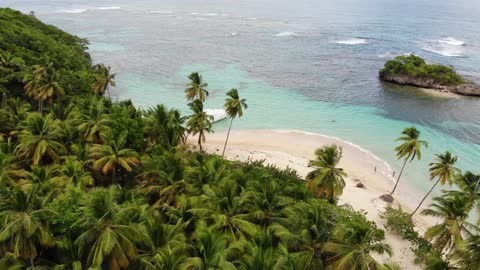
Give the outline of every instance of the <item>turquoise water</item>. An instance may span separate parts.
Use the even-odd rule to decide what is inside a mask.
[[[430,186],[427,169],[435,154],[449,150],[459,156],[459,167],[477,172],[480,159],[480,98],[445,98],[432,96],[414,88],[403,88],[379,82],[378,71],[388,59],[407,53],[416,53],[429,61],[451,65],[469,79],[480,81],[480,0],[372,0],[367,2],[360,0],[315,1],[305,0],[247,0],[234,2],[227,0],[141,0],[137,1],[117,0],[68,0],[23,1],[3,0],[0,5],[13,7],[27,12],[33,9],[39,18],[90,40],[90,52],[95,62],[108,63],[117,74],[117,85],[113,95],[118,99],[131,98],[137,105],[145,108],[161,102],[188,113],[183,91],[189,72],[200,71],[209,84],[210,95],[206,108],[221,108],[224,101],[224,93],[235,86],[248,101],[249,107],[244,118],[234,122],[234,129],[294,129],[325,134],[353,142],[385,160],[398,172],[401,162],[394,157],[395,139],[405,127],[414,126],[421,130],[422,138],[430,142],[422,161],[413,163],[406,171],[406,178],[417,190],[424,191]],[[226,123],[218,123],[215,128],[219,130],[226,128]]]
[[[167,80],[149,80],[139,75],[132,75],[119,81],[120,85],[125,85],[126,89],[135,89],[131,92],[126,92],[125,95],[131,97],[135,103],[147,107],[160,103],[172,104],[178,104],[177,108],[188,114],[184,94],[174,82],[181,80],[194,71],[201,70],[211,89],[227,89],[232,86],[241,87],[243,97],[247,99],[249,106],[244,118],[239,119],[234,121],[234,128],[241,129],[293,129],[330,135],[353,142],[388,162],[394,170],[398,170],[402,163],[396,160],[394,149],[397,144],[396,140],[403,128],[413,125],[409,122],[385,118],[383,110],[374,107],[342,104],[315,101],[290,89],[275,87],[263,81],[251,77],[235,65],[228,65],[222,68],[206,65],[184,66],[174,77]],[[426,171],[429,162],[434,158],[434,153],[441,153],[447,150],[463,154],[459,160],[459,167],[466,169],[475,170],[480,158],[480,145],[460,141],[430,127],[416,124],[415,126],[422,132],[423,139],[429,141],[429,147],[424,152],[423,160],[411,164],[404,174],[414,188],[425,191],[430,185]],[[205,106],[211,108],[220,108],[224,104],[224,90],[211,91]],[[226,130],[228,121],[216,123],[215,130]],[[141,88],[145,95],[135,95],[135,90]],[[424,96],[423,92],[418,92],[418,96]],[[428,96],[429,99],[443,99]],[[152,96],[158,96],[158,99],[151,99]],[[449,123],[456,125],[461,123]]]

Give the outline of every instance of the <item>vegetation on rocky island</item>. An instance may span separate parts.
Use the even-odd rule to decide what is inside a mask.
[[[411,53],[410,55],[397,56],[395,59],[387,61],[384,67],[380,72],[380,77],[385,78],[395,76],[406,76],[420,80],[432,80],[434,84],[445,85],[454,85],[463,83],[464,79],[459,75],[456,72],[453,68],[447,66],[436,64],[427,64],[424,59]]]

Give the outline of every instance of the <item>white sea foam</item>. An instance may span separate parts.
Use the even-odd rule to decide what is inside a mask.
[[[172,14],[173,12],[173,11],[157,10],[153,10],[151,11],[147,11],[147,13],[160,14]]]
[[[465,45],[465,42],[461,40],[458,40],[452,37],[444,37],[446,38],[439,39],[438,42],[447,44],[457,46],[461,46]]]
[[[96,9],[101,10],[117,10],[122,8],[118,6],[107,6],[105,7],[99,7]]]
[[[108,10],[116,10],[121,9],[121,7],[115,6],[108,6],[104,7],[96,7],[82,8],[64,9],[58,11],[59,13],[76,14],[80,14],[88,11],[99,10],[105,11]]]
[[[205,15],[209,16],[218,16],[218,14],[216,13],[209,13]]]
[[[368,44],[368,41],[366,39],[358,38],[353,38],[349,39],[336,41],[337,44],[350,45],[355,45]]]
[[[425,44],[421,46],[421,50],[422,49],[429,52],[444,56],[451,57],[462,57],[463,55],[463,51],[456,46],[446,45],[447,46],[441,45],[429,44]]]
[[[77,14],[83,13],[87,11],[89,9],[83,8],[77,8],[75,9],[64,9],[59,11],[60,13]]]
[[[200,14],[196,12],[192,12],[191,15],[198,15]]]
[[[233,36],[237,36],[239,34],[235,32],[233,32],[229,35]]]
[[[279,37],[283,37],[294,36],[297,34],[294,32],[281,32],[276,34],[273,36]]]

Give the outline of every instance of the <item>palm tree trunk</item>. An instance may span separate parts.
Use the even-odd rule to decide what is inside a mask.
[[[390,194],[390,195],[394,195],[393,194],[395,191],[397,187],[402,174],[405,166],[407,162],[408,159],[405,159],[404,163],[398,176],[397,180],[393,189]]]
[[[229,136],[231,129],[233,121],[233,118],[231,118],[231,120],[227,135],[224,147],[222,154],[222,158],[224,158],[224,156],[226,148],[228,142]]]
[[[43,111],[43,100],[39,100],[39,112],[42,113]]]
[[[198,141],[199,149],[200,147],[200,152],[204,152],[203,151],[201,143],[201,140],[202,136],[200,132],[199,134]]]
[[[425,200],[430,194],[434,189],[438,183],[439,183],[440,179],[438,179],[428,192],[423,198],[419,204],[416,208],[410,215],[411,216],[413,216],[418,210]]]
[[[34,264],[34,262],[33,257],[30,257],[30,264],[32,269],[35,269]]]

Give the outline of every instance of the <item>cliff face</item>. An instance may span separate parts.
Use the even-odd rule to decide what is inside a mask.
[[[480,85],[476,84],[475,82],[466,80],[464,83],[456,85],[444,85],[440,84],[433,79],[423,78],[418,78],[410,76],[404,75],[397,75],[385,73],[380,72],[380,80],[391,82],[401,85],[407,85],[438,90],[439,91],[455,93],[460,95],[471,96],[480,96]]]

